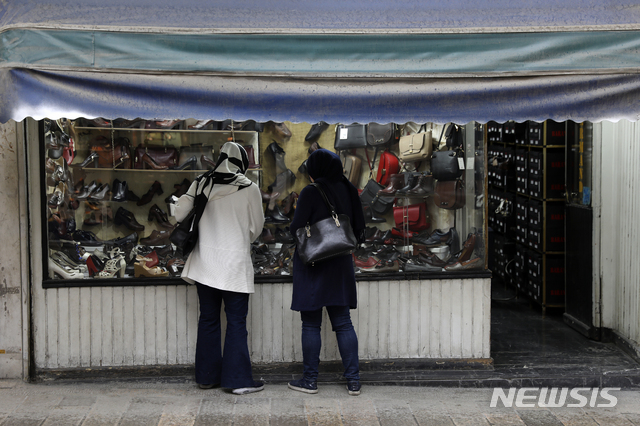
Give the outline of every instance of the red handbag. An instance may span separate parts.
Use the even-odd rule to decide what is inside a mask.
[[[389,179],[392,174],[396,174],[400,171],[400,166],[398,157],[386,149],[381,155],[378,166],[376,181],[382,185],[386,187],[389,183]]]
[[[421,231],[429,228],[430,224],[427,219],[426,205],[423,203],[406,206],[394,206],[393,211],[395,223],[397,228],[403,229],[406,222],[410,231]]]

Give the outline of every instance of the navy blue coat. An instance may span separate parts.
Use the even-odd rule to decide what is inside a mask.
[[[357,298],[353,260],[351,255],[340,256],[310,265],[304,265],[300,259],[296,251],[293,258],[293,293],[291,309],[298,311],[311,311],[319,309],[325,306],[348,306],[352,309],[357,308]],[[321,185],[330,201],[335,207],[338,214],[345,214],[349,216],[356,236],[364,229],[364,217],[359,200],[352,200],[354,189],[347,180],[337,180],[319,179],[315,181]],[[290,226],[290,231],[294,236],[297,229],[303,227],[308,223],[312,224],[330,216],[329,212],[319,191],[313,186],[307,186],[301,192],[298,199],[294,217]]]

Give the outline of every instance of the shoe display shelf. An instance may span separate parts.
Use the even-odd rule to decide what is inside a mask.
[[[492,264],[497,268],[509,261],[508,273],[496,273],[518,290],[518,294],[523,295],[543,308],[564,308],[564,213],[566,124],[548,120],[542,123],[530,122],[512,124],[513,136],[506,142],[504,136],[507,123],[503,125],[502,138],[491,147],[494,156],[507,158],[512,154],[514,168],[512,177],[501,181],[499,173],[495,173],[493,179],[489,178],[490,190],[490,225],[496,234],[493,241]],[[513,203],[513,214],[509,216],[513,228],[504,224],[496,212],[491,211],[492,194],[494,206],[504,198],[506,204]],[[501,241],[502,236],[508,237],[508,243]],[[513,187],[505,184],[513,178]],[[512,254],[504,254],[509,250],[513,250]],[[492,168],[490,154],[489,169]]]
[[[104,250],[104,242],[110,243],[137,234],[136,244],[143,247],[143,252],[153,249],[165,249],[169,244],[168,237],[177,220],[170,215],[170,196],[182,196],[194,179],[214,166],[222,145],[231,139],[246,147],[248,152],[254,156],[246,175],[260,186],[263,172],[260,167],[258,131],[222,131],[218,130],[167,128],[153,129],[118,127],[82,127],[71,124],[69,131],[74,142],[75,156],[70,164],[64,163],[68,171],[62,194],[64,201],[49,211],[74,220],[76,229],[93,235],[98,241],[79,241],[80,249],[90,253]],[[116,147],[116,141],[126,139],[129,145],[125,155],[129,168],[123,168],[123,164],[115,164],[111,167],[100,167],[97,158],[89,158],[97,145]],[[136,164],[135,151],[138,146],[159,150],[176,150],[173,167],[161,167],[147,159],[144,165]],[[52,235],[49,231],[49,246],[55,253],[60,247],[60,238],[73,243],[71,235]],[[60,186],[45,185],[47,201],[51,199]],[[124,278],[133,278],[134,271],[131,263],[127,268]],[[79,278],[68,274],[57,273],[56,278]],[[84,278],[91,279],[85,271]],[[123,274],[111,274],[116,278]],[[184,120],[180,126],[187,126]]]

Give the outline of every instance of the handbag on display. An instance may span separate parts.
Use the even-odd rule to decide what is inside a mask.
[[[363,206],[367,206],[380,215],[384,215],[390,211],[393,206],[394,198],[379,197],[378,192],[385,187],[373,179],[369,179],[369,180],[363,189],[360,195],[360,199]]]
[[[358,187],[360,179],[361,172],[362,162],[361,158],[355,155],[347,154],[342,156],[343,175],[355,186]]]
[[[332,217],[321,220],[312,225],[308,224],[305,227],[297,229],[295,234],[296,250],[300,258],[304,264],[312,264],[338,256],[351,253],[357,248],[357,240],[351,226],[349,215],[341,214],[337,214],[334,207],[329,201],[325,193],[319,184],[311,183],[320,193]]]
[[[443,209],[453,210],[461,208],[465,205],[466,198],[463,181],[459,179],[447,180],[443,181],[439,180],[435,184],[433,200],[436,206]]]
[[[349,125],[338,124],[336,128],[335,141],[334,146],[335,150],[355,149],[360,148],[366,148],[367,144],[367,134],[366,125],[354,123]]]
[[[135,164],[133,168],[138,169],[158,168],[163,169],[172,168],[178,165],[179,153],[175,147],[169,145],[160,147],[154,146],[153,147],[140,144],[135,150],[134,155]]]
[[[398,157],[388,150],[385,150],[381,155],[378,165],[377,174],[376,178],[377,182],[386,187],[389,183],[389,179],[391,175],[399,173],[400,167],[400,163]]]
[[[397,126],[393,123],[383,124],[373,123],[369,123],[367,127],[367,132],[366,136],[368,145],[375,147],[382,146],[386,146],[390,145],[397,140],[396,136],[397,132]]]
[[[464,160],[459,151],[437,151],[432,154],[431,163],[431,171],[433,178],[439,181],[447,181],[454,180],[462,176],[465,167],[464,164]]]
[[[413,162],[427,160],[431,157],[433,147],[432,134],[431,130],[426,132],[418,133],[405,136],[402,136],[399,141],[399,158],[404,162]]]
[[[91,158],[94,162],[94,167],[101,168],[106,168],[131,169],[131,146],[128,138],[124,137],[119,137],[112,142],[110,139],[100,136],[93,141],[91,148],[91,153],[87,159],[82,164],[83,167],[89,164],[85,163]]]
[[[409,230],[418,232],[427,229],[431,224],[427,221],[426,206],[425,202],[419,204],[414,204],[406,206],[394,206],[393,208],[394,220],[397,228],[402,229],[406,226]]]

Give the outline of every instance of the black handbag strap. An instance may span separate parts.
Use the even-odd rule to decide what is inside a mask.
[[[316,187],[316,188],[320,193],[321,194],[327,208],[332,216],[336,216],[337,214],[335,210],[335,208],[330,202],[324,191],[319,184],[315,183],[311,183],[310,185]]]

